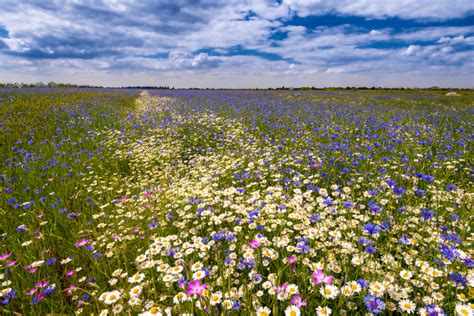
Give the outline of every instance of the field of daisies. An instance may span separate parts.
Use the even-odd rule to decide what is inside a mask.
[[[409,91],[241,91],[115,90],[0,89],[0,315],[262,315],[473,315],[474,280],[471,220],[474,208],[473,171],[473,140],[474,92],[462,91],[459,96],[445,96],[445,92]]]

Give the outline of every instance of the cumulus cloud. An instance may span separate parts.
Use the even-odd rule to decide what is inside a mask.
[[[313,0],[285,0],[282,2],[292,10],[298,12],[299,15],[303,16],[336,12],[341,14],[376,18],[397,17],[411,19],[445,19],[463,17],[474,9],[474,5],[472,1],[468,0],[453,0],[449,1],[441,0],[399,0],[395,1],[375,0],[341,0],[335,1]]]
[[[217,1],[206,0],[148,1],[57,1],[7,2],[0,12],[0,74],[4,81],[51,80],[111,85],[156,84],[159,77],[159,83],[194,86],[199,84],[213,86],[241,84],[270,86],[274,84],[327,85],[341,81],[348,85],[367,84],[373,80],[374,84],[399,80],[422,80],[424,84],[436,80],[472,87],[473,51],[474,26],[461,20],[471,18],[474,6],[470,1],[459,0],[443,1],[408,0],[392,1],[344,0],[339,1],[295,0],[272,1],[266,0],[239,0]],[[345,17],[344,23],[327,25],[322,16]],[[305,17],[314,17],[312,24],[305,24]],[[351,23],[352,16],[358,19],[357,25]],[[407,78],[406,73],[417,74]]]

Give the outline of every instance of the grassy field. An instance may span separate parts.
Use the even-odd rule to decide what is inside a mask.
[[[378,314],[471,315],[474,279],[471,223],[473,204],[473,138],[474,92],[462,91],[460,96],[446,96],[444,91],[155,91],[148,93],[118,90],[0,89],[0,315],[88,314],[199,315],[354,315]]]

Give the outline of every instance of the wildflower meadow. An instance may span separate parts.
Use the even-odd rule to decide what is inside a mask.
[[[446,91],[398,90],[371,90],[271,91],[231,90],[224,91],[165,90],[71,89],[0,89],[0,315],[9,315],[329,315],[473,315],[474,271],[472,220],[473,200],[473,137],[474,94],[469,89],[448,97]]]

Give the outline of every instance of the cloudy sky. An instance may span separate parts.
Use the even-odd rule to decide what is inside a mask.
[[[474,0],[339,0],[335,1],[313,0],[285,0],[281,1],[241,0],[107,1],[16,1],[2,0],[0,14],[0,82],[25,82],[50,81],[111,86],[132,85],[168,85],[178,87],[228,87],[325,86],[426,86],[474,87]]]

